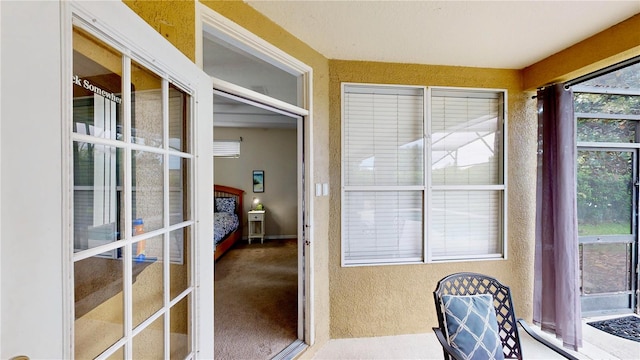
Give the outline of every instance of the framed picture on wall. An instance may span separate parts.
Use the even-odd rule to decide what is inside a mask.
[[[256,193],[260,193],[264,192],[264,171],[262,170],[254,170],[253,173],[253,192]]]

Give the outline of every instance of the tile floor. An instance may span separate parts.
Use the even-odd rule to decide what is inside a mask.
[[[416,334],[368,338],[340,339],[331,340],[317,352],[313,359],[320,360],[330,360],[363,359],[380,360],[403,359],[442,359],[443,355],[439,344],[433,332],[423,334]],[[607,317],[583,318],[583,347],[577,352],[571,352],[580,359],[623,359],[627,360],[640,359],[640,342],[636,342],[611,335],[589,326],[587,322],[599,320]],[[523,354],[526,359],[562,359],[559,355],[550,350],[527,335],[524,331],[519,331],[523,345]],[[550,340],[557,341],[554,337],[547,334],[542,334]]]

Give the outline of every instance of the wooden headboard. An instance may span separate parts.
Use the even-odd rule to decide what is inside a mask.
[[[237,213],[241,224],[242,224],[243,206],[243,198],[244,190],[222,185],[214,185],[214,198],[219,197],[232,197],[236,199],[236,215]]]

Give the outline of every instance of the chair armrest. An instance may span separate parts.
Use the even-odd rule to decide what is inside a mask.
[[[580,360],[577,358],[566,351],[545,339],[538,334],[527,324],[525,320],[521,319],[516,320],[521,326],[530,336],[536,340],[549,348],[567,359],[574,360]]]
[[[445,353],[446,354],[452,359],[458,360],[462,360],[457,354],[457,353],[453,347],[449,344],[444,335],[441,329],[437,327],[434,327],[433,330]],[[446,358],[445,356],[445,360],[449,360]]]

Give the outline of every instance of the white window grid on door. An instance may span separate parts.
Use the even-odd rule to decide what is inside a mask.
[[[193,276],[194,272],[194,260],[193,251],[188,251],[190,258],[186,261],[190,264],[188,286],[171,300],[170,285],[170,265],[172,257],[170,242],[170,233],[189,228],[188,247],[194,250],[194,206],[193,191],[188,191],[189,198],[184,200],[189,204],[189,219],[175,224],[170,224],[169,176],[170,158],[187,159],[189,176],[184,183],[185,188],[193,189],[194,159],[192,142],[188,140],[186,152],[175,150],[170,147],[169,136],[169,87],[170,83],[188,95],[188,104],[183,105],[189,109],[194,109],[193,92],[186,86],[167,75],[156,66],[94,28],[78,17],[73,17],[73,26],[82,29],[120,52],[122,56],[122,104],[123,124],[122,139],[112,139],[94,136],[88,131],[71,131],[71,143],[76,142],[108,147],[124,150],[122,189],[124,194],[123,219],[132,219],[132,152],[139,151],[154,153],[163,158],[163,223],[162,228],[137,235],[133,235],[133,226],[131,221],[123,221],[121,239],[84,250],[74,252],[72,256],[73,263],[106,253],[116,254],[117,249],[122,248],[121,256],[124,263],[123,271],[124,315],[124,336],[99,355],[97,359],[106,359],[123,347],[125,358],[132,358],[131,342],[133,338],[163,315],[164,343],[165,358],[168,356],[170,340],[170,315],[172,307],[185,299],[189,301],[189,312],[193,312],[194,292]],[[133,246],[138,243],[159,236],[163,238],[163,306],[140,324],[134,327],[132,319],[133,302],[132,297],[132,278]],[[163,138],[163,147],[155,147],[137,143],[132,136],[131,125],[131,100],[130,77],[132,60],[141,65],[161,78]],[[192,139],[193,113],[188,111],[186,118],[187,125],[184,129],[189,133],[187,139]],[[190,349],[194,349],[194,321],[189,321]],[[183,250],[179,259],[173,254],[173,262],[182,262]]]

